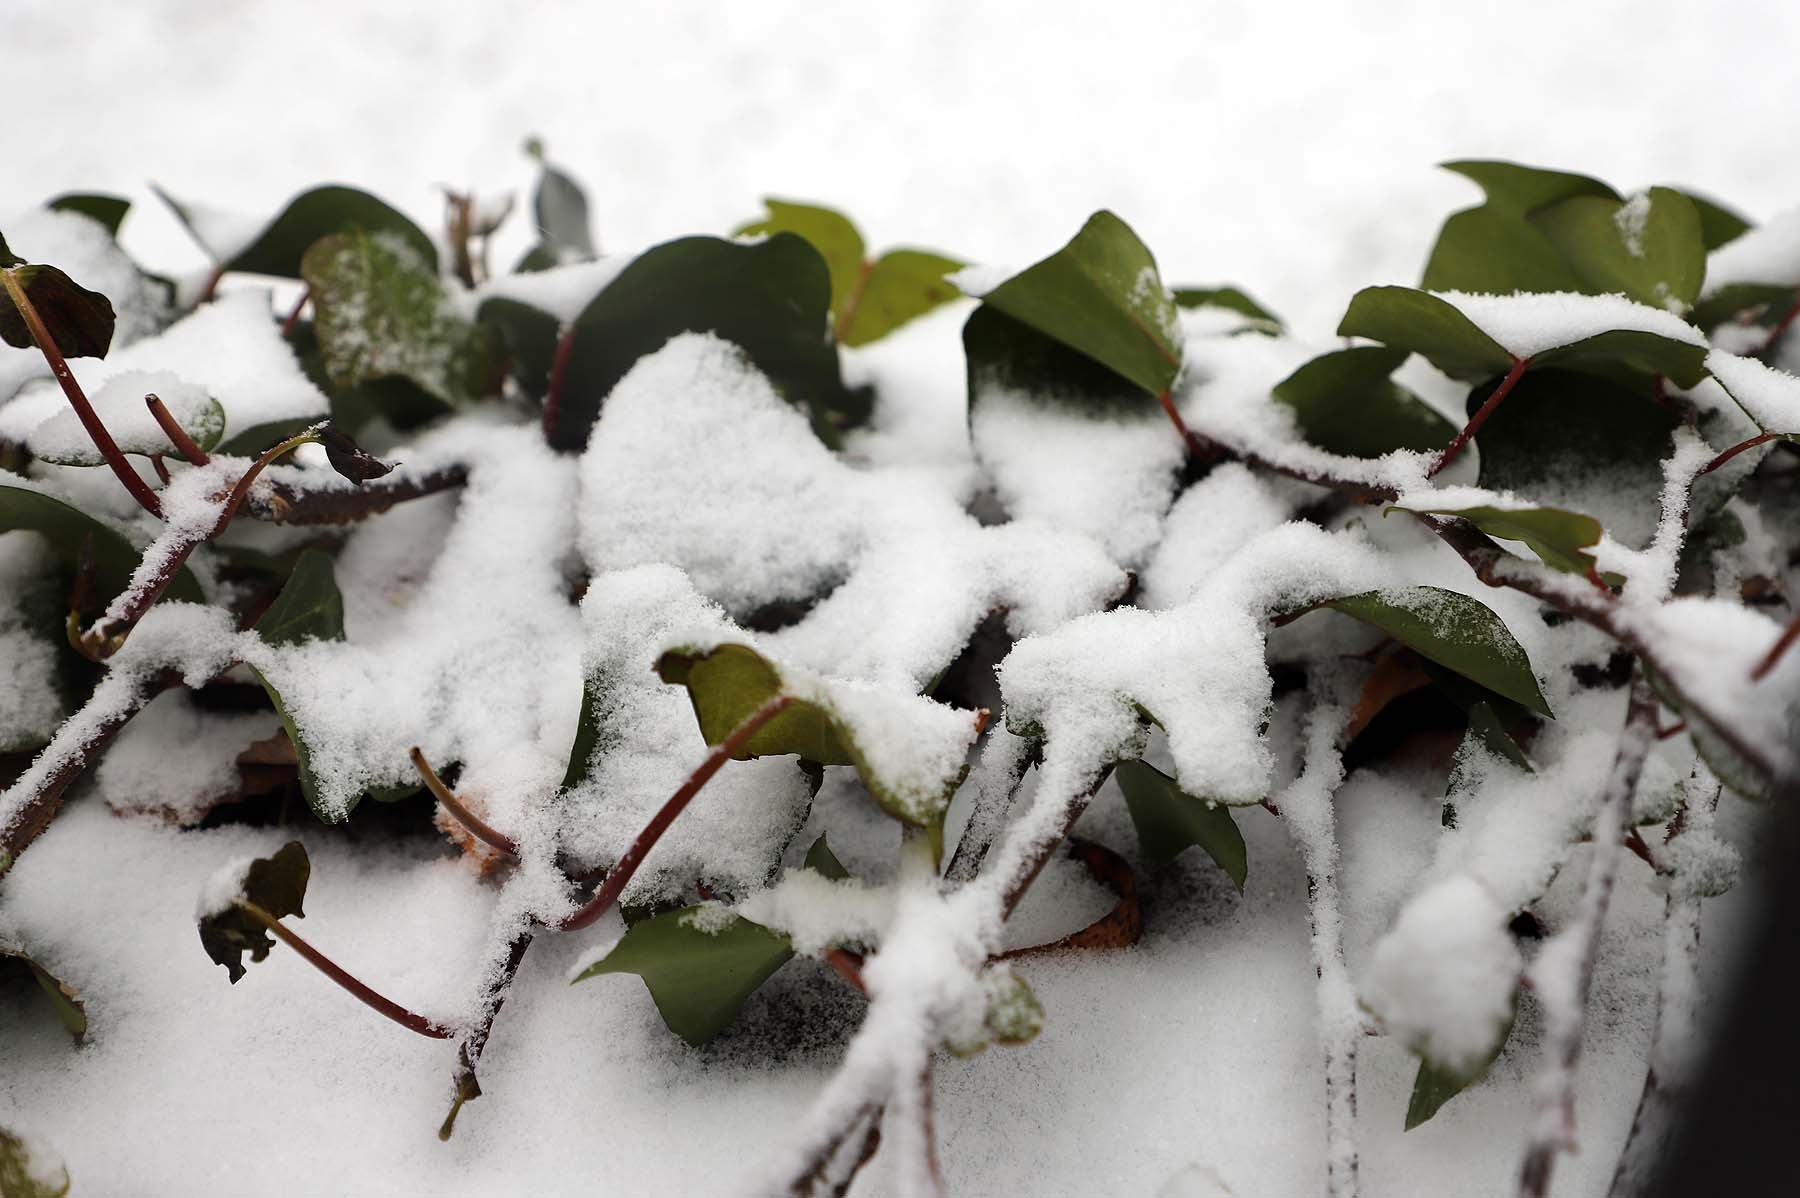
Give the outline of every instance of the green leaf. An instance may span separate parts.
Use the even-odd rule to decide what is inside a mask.
[[[532,253],[539,255],[532,268],[543,269],[553,265],[593,260],[598,254],[592,236],[588,201],[580,185],[569,175],[551,164],[543,155],[540,145],[534,155],[540,162],[541,168],[533,203],[534,217],[540,240]]]
[[[1555,369],[1528,370],[1474,438],[1480,453],[1478,484],[1491,490],[1533,496],[1549,503],[1596,513],[1602,524],[1620,534],[1619,521],[1654,513],[1663,484],[1660,461],[1666,455],[1676,417],[1634,389],[1600,377]],[[1467,409],[1473,414],[1492,392],[1490,386],[1472,390]],[[1568,539],[1586,535],[1587,527],[1569,524],[1565,534]]]
[[[1539,688],[1528,657],[1498,616],[1488,606],[1466,595],[1436,587],[1418,586],[1381,589],[1334,600],[1326,605],[1371,625],[1428,658],[1545,717],[1552,714]]]
[[[574,978],[576,982],[604,974],[635,973],[643,979],[666,1025],[693,1046],[702,1045],[723,1030],[736,1016],[752,993],[794,955],[788,938],[709,903],[660,914],[636,923],[607,955]]]
[[[204,251],[226,270],[300,279],[304,254],[318,240],[333,234],[359,232],[375,238],[385,234],[408,246],[433,275],[438,271],[437,249],[431,239],[406,216],[371,194],[341,185],[322,185],[297,195],[242,248],[213,244],[211,223],[201,220],[198,208],[177,200],[152,184],[152,190],[166,202]]]
[[[1701,287],[1707,252],[1697,208],[1686,196],[1672,189],[1657,187],[1626,203],[1599,195],[1573,196],[1533,212],[1529,218],[1580,275],[1586,292],[1622,294],[1649,307],[1682,312],[1692,307]]]
[[[246,866],[236,899],[197,917],[201,943],[212,960],[226,969],[233,984],[247,972],[240,958],[248,951],[254,963],[265,959],[274,944],[264,924],[243,908],[246,901],[277,919],[292,916],[304,918],[302,905],[310,874],[310,863],[302,842],[291,841],[269,857],[255,859]]]
[[[1460,1072],[1444,1068],[1421,1056],[1406,1114],[1404,1130],[1409,1131],[1429,1120],[1450,1100],[1485,1076],[1502,1053],[1516,1023],[1516,1008],[1486,1059],[1472,1070]]]
[[[1272,389],[1273,398],[1292,407],[1302,434],[1311,443],[1330,452],[1353,457],[1377,457],[1396,449],[1426,452],[1442,449],[1458,430],[1389,376],[1408,356],[1407,350],[1367,346],[1330,352],[1310,360]]]
[[[1552,367],[1577,370],[1606,377],[1619,378],[1635,374],[1646,380],[1660,373],[1682,388],[1693,387],[1706,377],[1705,361],[1708,351],[1707,347],[1643,331],[1622,329],[1609,331],[1540,352],[1531,358],[1532,369]]]
[[[254,627],[265,642],[272,645],[293,645],[314,639],[340,641],[344,639],[343,603],[335,581],[332,558],[320,550],[308,549],[300,554],[285,586]],[[266,691],[296,752],[298,776],[303,796],[312,810],[318,812],[317,789],[311,766],[308,741],[288,709],[278,689],[261,670],[252,665],[251,671]]]
[[[335,386],[348,387],[386,378],[404,378],[450,407],[461,407],[478,401],[496,390],[498,364],[491,330],[466,320],[455,311],[434,267],[410,252],[404,244],[358,232],[331,235],[314,243],[303,258],[301,269],[315,308],[315,330],[327,373]]]
[[[1736,212],[1706,197],[1688,190],[1685,195],[1694,206],[1700,220],[1702,240],[1706,250],[1711,251],[1731,242],[1751,228],[1751,223]]]
[[[827,338],[830,286],[826,264],[803,238],[779,233],[762,243],[743,245],[712,237],[688,237],[653,247],[628,264],[573,321],[561,393],[548,438],[556,449],[583,449],[605,397],[636,361],[684,331],[712,332],[737,344],[787,399],[810,414],[814,431],[835,447],[841,430],[867,418],[870,399],[844,388],[835,350]],[[481,320],[498,323],[514,360],[514,376],[533,395],[543,394],[557,345],[553,317],[521,317],[528,306],[490,299],[481,306]]]
[[[1173,779],[1140,760],[1120,761],[1114,771],[1146,859],[1155,865],[1167,864],[1191,846],[1198,845],[1229,875],[1241,895],[1247,877],[1247,853],[1245,842],[1227,808],[1184,793]]]
[[[35,1158],[30,1145],[12,1132],[0,1126],[0,1194],[8,1198],[63,1198],[70,1193],[70,1179],[64,1164],[52,1155],[47,1158]]]
[[[116,238],[120,226],[131,207],[131,200],[109,194],[72,192],[62,194],[48,202],[47,207],[53,210],[74,212],[88,217],[102,224]]]
[[[1237,312],[1249,318],[1255,331],[1276,335],[1285,329],[1282,320],[1240,288],[1228,285],[1212,287],[1176,287],[1171,293],[1178,308],[1218,307]]]
[[[822,833],[808,851],[802,867],[814,870],[829,879],[836,881],[849,878],[849,872],[836,857],[829,847],[826,836]]]
[[[1597,544],[1603,531],[1599,521],[1590,516],[1557,508],[1502,509],[1484,505],[1456,508],[1409,508],[1396,505],[1386,510],[1460,517],[1494,538],[1524,542],[1547,565],[1559,570],[1585,575],[1595,570],[1596,562],[1590,551]]]
[[[1438,689],[1464,710],[1468,720],[1468,735],[1475,737],[1491,752],[1528,772],[1536,770],[1509,732],[1509,728],[1529,715],[1528,709],[1433,661],[1422,662],[1424,671]]]
[[[827,698],[797,699],[756,731],[737,755],[740,759],[792,753],[819,764],[853,765],[879,806],[895,818],[941,837],[943,816],[968,767],[960,761],[925,775],[879,767],[868,750],[900,732],[873,694],[862,693],[853,709],[841,710]],[[716,746],[764,703],[787,691],[778,667],[753,649],[742,644],[724,644],[705,652],[666,652],[656,668],[665,682],[686,686],[705,742]],[[930,702],[917,696],[892,696],[896,713],[902,705]]]
[[[1181,365],[1181,342],[1175,304],[1164,288],[1153,256],[1130,228],[1114,214],[1104,210],[1094,214],[1067,246],[983,295],[983,304],[1089,357],[1155,396],[1170,389]]]
[[[138,564],[140,553],[116,531],[80,511],[53,498],[24,488],[0,486],[0,531],[27,529],[42,534],[58,557],[70,568],[77,567],[83,544],[91,538],[98,590],[108,597],[123,592]],[[165,592],[165,598],[191,602],[204,602],[204,596],[193,574],[183,566]]]
[[[1024,1044],[1035,1038],[1042,1029],[1045,1017],[1043,1009],[1029,985],[1011,969],[1003,967],[994,971],[988,981],[988,992],[984,1026],[993,1041],[1006,1045]]]
[[[1503,160],[1457,160],[1440,164],[1443,168],[1470,179],[1483,189],[1488,202],[1503,210],[1522,214],[1569,197],[1588,195],[1619,199],[1617,193],[1603,182],[1581,174],[1528,166]]]
[[[59,979],[23,949],[0,941],[0,976],[11,970],[28,976],[51,1005],[58,1019],[77,1044],[82,1043],[88,1030],[88,1021],[83,1000],[78,992]],[[11,1191],[0,1188],[0,1193],[10,1195]]]
[[[17,348],[34,349],[37,343],[15,297],[14,288],[21,292],[64,358],[105,357],[109,349],[116,321],[110,300],[103,294],[79,286],[57,267],[38,264],[0,266],[7,277],[4,287],[0,287],[0,339]],[[0,260],[11,256],[0,252]]]
[[[1724,323],[1740,320],[1764,328],[1772,328],[1796,303],[1796,289],[1792,285],[1774,284],[1739,283],[1725,286],[1701,299],[1689,317],[1700,329],[1711,330]]]
[[[847,324],[836,325],[842,330],[839,339],[843,345],[854,347],[874,342],[914,319],[958,298],[962,293],[945,278],[962,268],[965,263],[933,252],[897,248],[884,253],[863,276]]]
[[[1452,290],[1498,294],[1583,290],[1581,278],[1547,237],[1525,218],[1532,209],[1580,195],[1619,199],[1608,186],[1587,176],[1524,166],[1508,162],[1467,160],[1442,164],[1477,183],[1486,192],[1487,202],[1448,217],[1431,252],[1420,285],[1430,291]]]
[[[989,389],[1011,390],[1030,396],[1035,403],[1073,408],[1096,417],[1127,419],[1156,409],[1146,409],[1144,393],[1128,380],[1078,351],[994,309],[979,306],[965,323],[962,336],[967,370],[967,392],[970,417]]]
[[[841,212],[825,207],[765,197],[766,216],[746,223],[735,230],[734,236],[770,236],[780,233],[790,233],[802,237],[816,249],[827,265],[830,282],[830,315],[833,328],[841,327],[847,306],[851,304],[860,285],[865,265],[865,241],[855,225]]]
[[[1504,375],[1513,365],[1514,357],[1451,303],[1421,290],[1396,286],[1373,286],[1359,291],[1353,298],[1337,330],[1339,336],[1364,336],[1396,349],[1419,353],[1450,377],[1473,381]]]

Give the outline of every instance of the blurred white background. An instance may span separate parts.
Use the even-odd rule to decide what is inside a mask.
[[[1372,281],[1412,282],[1440,216],[1474,198],[1473,186],[1432,167],[1457,156],[1502,156],[1596,173],[1625,190],[1660,181],[1695,187],[1762,219],[1800,200],[1800,164],[1783,136],[1799,106],[1800,5],[1769,1],[1702,5],[1675,0],[1325,3],[1125,2],[1091,5],[905,0],[883,6],[787,3],[367,0],[251,4],[212,0],[0,0],[9,103],[0,217],[72,187],[124,190],[144,202],[126,225],[126,245],[165,269],[197,266],[199,256],[144,191],[145,180],[221,205],[271,212],[294,190],[328,178],[364,185],[437,227],[437,184],[528,190],[531,171],[518,146],[532,132],[591,188],[604,248],[631,250],[681,233],[728,230],[770,193],[832,202],[853,214],[875,246],[912,241],[985,262],[1020,266],[1056,248],[1097,206],[1115,207],[1155,249],[1171,282],[1239,281],[1314,335],[1327,334],[1353,287]]]

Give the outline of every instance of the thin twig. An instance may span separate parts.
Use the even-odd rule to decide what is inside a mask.
[[[453,1033],[448,1029],[383,996],[342,968],[271,914],[255,904],[240,898],[236,905],[264,926],[267,930],[292,948],[322,973],[359,1000],[396,1023],[422,1036],[438,1039],[449,1039]]]
[[[310,297],[310,287],[304,287],[300,295],[288,314],[282,322],[279,331],[281,336],[285,338],[291,336]]]
[[[532,931],[525,931],[514,937],[508,948],[508,954],[495,979],[484,992],[481,1016],[463,1037],[459,1045],[457,1070],[453,1079],[454,1102],[438,1131],[440,1141],[447,1141],[453,1133],[455,1121],[464,1104],[482,1096],[477,1069],[495,1020],[507,996],[533,938]]]
[[[569,363],[573,353],[578,330],[576,325],[571,324],[564,327],[559,334],[547,380],[542,419],[542,427],[546,441],[553,443],[560,410]]]
[[[1771,673],[1780,660],[1800,636],[1800,613],[1797,613],[1783,631],[1774,644],[1753,670],[1750,676],[1752,682],[1760,681]]]
[[[560,923],[562,930],[574,930],[590,926],[610,909],[661,836],[718,770],[741,751],[754,734],[794,702],[791,696],[779,694],[764,703],[743,720],[716,746],[656,813],[609,872],[594,897]]]
[[[0,279],[81,423],[103,458],[127,490],[145,511],[161,519],[162,511],[159,498],[130,465],[80,387],[56,343],[27,294],[10,269],[0,269]]]
[[[471,834],[486,844],[516,859],[520,856],[517,843],[511,838],[493,828],[474,814],[442,780],[430,765],[419,747],[415,746],[410,751],[411,759],[429,791],[450,814],[466,827]]]
[[[1470,439],[1475,435],[1498,408],[1523,375],[1529,362],[1529,358],[1514,358],[1511,368],[1491,395],[1486,399],[1464,427],[1451,441],[1427,473],[1427,477],[1433,477],[1451,464],[1460,454]]]
[[[176,449],[191,466],[200,467],[208,465],[209,457],[190,436],[156,394],[146,394],[145,402],[152,415]]]
[[[1766,432],[1734,445],[1721,452],[1699,471],[1700,475],[1708,474],[1718,469],[1740,454],[1750,449],[1773,440],[1777,440],[1786,435],[1782,433]]]

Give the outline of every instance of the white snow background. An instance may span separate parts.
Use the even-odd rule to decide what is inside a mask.
[[[202,260],[144,182],[230,209],[270,213],[302,186],[333,179],[369,188],[435,229],[441,183],[528,194],[533,169],[517,147],[532,132],[588,187],[602,247],[616,253],[692,232],[727,232],[770,194],[827,201],[854,216],[875,248],[903,242],[1015,267],[1057,249],[1096,207],[1113,207],[1153,248],[1170,283],[1236,282],[1322,342],[1357,286],[1413,281],[1442,215],[1476,200],[1473,186],[1432,166],[1454,157],[1497,157],[1585,171],[1628,189],[1657,181],[1694,187],[1762,220],[1800,201],[1800,160],[1777,152],[1799,96],[1800,7],[1779,3],[1028,4],[427,3],[0,0],[8,105],[0,220],[65,189],[132,195],[122,243],[153,270],[192,273]],[[74,1051],[30,1008],[0,1005],[0,1122],[55,1145],[82,1195],[732,1194],[755,1178],[835,1065],[862,1006],[813,961],[790,963],[713,1047],[693,1051],[665,1029],[636,977],[564,984],[569,966],[618,934],[616,923],[534,944],[481,1064],[484,1094],[439,1144],[453,1047],[412,1036],[361,1008],[281,947],[234,988],[199,949],[194,898],[221,863],[278,847],[287,830],[228,828],[194,834],[114,815],[92,794],[74,803],[6,880],[0,906],[18,911],[85,987],[94,1037]],[[1023,969],[1049,1015],[1037,1042],[938,1065],[937,1126],[947,1183],[955,1194],[1155,1194],[1190,1165],[1215,1170],[1239,1198],[1315,1194],[1323,1188],[1324,1110],[1303,866],[1286,829],[1249,810],[1250,886],[1241,902],[1213,864],[1189,853],[1163,879],[1142,945],[1116,956],[1033,960]],[[308,836],[315,866],[303,933],[415,1010],[457,1010],[467,1001],[495,894],[458,861]],[[1362,1046],[1359,1129],[1368,1195],[1504,1194],[1533,1116],[1530,1051],[1509,1051],[1491,1079],[1402,1136],[1414,1058],[1387,1037]],[[1557,1195],[1602,1193],[1639,1092],[1660,951],[1661,898],[1628,859],[1603,943],[1580,1085],[1581,1152],[1558,1166]],[[1438,817],[1401,784],[1365,771],[1337,795],[1353,972],[1430,862]],[[960,306],[856,357],[851,367],[961,410]],[[1109,897],[1060,860],[1021,911],[1018,943],[1051,937],[1104,911]],[[891,854],[892,825],[828,785],[811,816],[853,868]],[[1755,891],[1754,876],[1704,912],[1709,984]],[[1118,846],[1134,841],[1110,789],[1082,828]],[[1572,908],[1581,854],[1542,904],[1551,917]],[[889,1164],[879,1157],[854,1193],[889,1193]],[[1743,803],[1725,799],[1722,830],[1743,836]],[[495,260],[509,262],[526,235],[518,215]]]

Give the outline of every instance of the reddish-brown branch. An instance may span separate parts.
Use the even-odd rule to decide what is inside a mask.
[[[1529,362],[1529,358],[1515,358],[1511,368],[1492,394],[1482,404],[1470,419],[1464,429],[1455,436],[1428,472],[1428,477],[1434,476],[1451,464],[1460,454],[1470,439],[1477,433],[1516,385],[1523,374]]]
[[[511,943],[498,977],[485,991],[482,1015],[464,1036],[459,1046],[457,1071],[453,1079],[454,1093],[453,1104],[439,1130],[440,1141],[447,1141],[452,1134],[456,1118],[465,1103],[481,1096],[482,1092],[477,1075],[477,1068],[495,1020],[515,978],[534,934],[527,930],[516,936]]]
[[[493,828],[473,813],[442,780],[430,765],[419,747],[415,746],[410,751],[411,760],[420,774],[427,788],[443,807],[478,839],[490,846],[516,859],[519,855],[517,844],[513,839]]]
[[[281,324],[279,334],[285,338],[292,334],[306,305],[310,299],[310,287],[305,287],[299,297]]]
[[[399,503],[460,487],[467,482],[467,468],[457,463],[429,473],[373,480],[355,489],[306,489],[281,480],[272,481],[262,494],[247,501],[242,514],[261,520],[294,525],[344,524],[379,514]]]
[[[823,960],[846,982],[866,997],[868,992],[860,970],[864,960],[859,954],[840,948],[830,948],[823,955]]]
[[[204,281],[199,293],[196,298],[196,305],[203,304],[214,298],[219,284],[226,272],[226,263],[217,263]]]
[[[742,750],[753,735],[794,701],[790,696],[780,693],[763,704],[736,726],[729,735],[716,746],[653,817],[610,871],[592,899],[559,924],[566,931],[590,926],[610,909],[645,858],[673,822],[723,764]]]
[[[1759,681],[1768,675],[1800,636],[1800,614],[1797,614],[1790,622],[1772,647],[1751,673],[1751,681]]]
[[[145,398],[148,409],[172,444],[189,464],[198,467],[207,465],[210,459],[180,424],[156,394],[150,392]]]
[[[576,339],[577,327],[571,324],[562,329],[559,335],[548,377],[542,417],[542,427],[547,441],[553,440],[555,428],[559,413],[566,376]]]
[[[159,478],[165,485],[172,482],[172,476],[161,454],[151,454],[150,459],[153,469]]]
[[[1784,334],[1800,315],[1800,297],[1797,297],[1795,302],[1780,319],[1770,332],[1763,344],[1756,352],[1757,357],[1764,358],[1776,348]]]
[[[1723,451],[1698,472],[1701,476],[1713,472],[1740,454],[1750,449],[1785,435],[1781,433],[1764,433],[1739,443]]]
[[[396,1023],[422,1036],[438,1039],[449,1039],[453,1033],[448,1029],[383,996],[345,970],[268,912],[250,902],[240,899],[239,906],[326,976],[359,1000]]]
[[[80,421],[103,458],[132,496],[151,515],[161,518],[162,510],[158,496],[126,461],[123,454],[84,394],[52,336],[23,287],[18,283],[11,269],[2,269],[0,278],[35,342]]]

